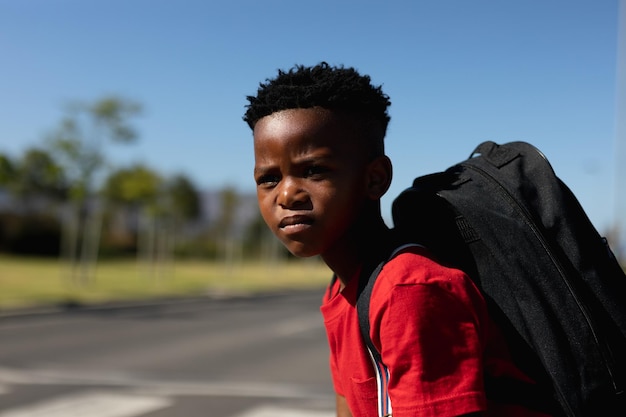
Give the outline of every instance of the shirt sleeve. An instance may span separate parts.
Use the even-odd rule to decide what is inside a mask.
[[[399,279],[401,283],[386,286],[384,277],[380,290],[380,298],[370,318],[372,325],[372,338],[390,372],[389,390],[394,417],[416,416],[454,416],[484,410],[486,406],[483,384],[483,354],[485,339],[483,325],[486,315],[484,300],[469,278],[459,271],[436,268],[432,271],[414,267],[410,273],[423,274],[417,279]],[[404,273],[392,269],[387,273]]]

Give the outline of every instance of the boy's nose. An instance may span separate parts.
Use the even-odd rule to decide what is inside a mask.
[[[286,208],[291,208],[296,207],[301,204],[305,202],[308,198],[306,193],[300,186],[297,181],[289,179],[284,179],[282,186],[279,191],[278,195],[277,202],[281,207]]]

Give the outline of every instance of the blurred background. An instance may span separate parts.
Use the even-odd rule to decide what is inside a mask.
[[[303,2],[236,0],[227,2],[144,0],[0,0],[0,115],[0,253],[3,258],[0,284],[15,293],[1,303],[16,305],[31,297],[37,302],[82,302],[90,284],[92,292],[128,271],[122,282],[138,282],[133,288],[116,287],[117,297],[137,296],[147,277],[162,286],[151,291],[192,293],[296,284],[303,281],[301,271],[274,284],[275,274],[261,273],[248,283],[241,265],[275,265],[290,258],[264,227],[255,204],[251,133],[242,120],[247,95],[254,95],[259,83],[296,64],[312,65],[321,61],[355,67],[385,89],[392,102],[387,151],[394,162],[394,182],[382,205],[389,223],[392,199],[417,176],[440,170],[467,157],[479,141],[529,141],[544,152],[561,178],[572,188],[600,232],[607,236],[617,254],[625,257],[626,116],[626,36],[623,0],[594,2],[578,0],[503,2],[481,0],[407,1],[330,1]],[[305,285],[324,285],[328,273],[313,259]],[[46,288],[35,278],[52,269],[63,289]]]
[[[259,83],[297,64],[312,65],[323,62],[354,67],[382,86],[393,102],[386,149],[394,164],[393,185],[383,200],[384,218],[391,224],[391,202],[417,176],[441,170],[468,157],[478,142],[529,141],[545,153],[559,176],[574,191],[592,221],[624,261],[626,251],[626,0],[525,0],[320,0],[312,2],[277,0],[0,0],[0,416],[163,417],[221,416],[226,417],[332,417],[334,397],[327,365],[328,350],[318,306],[330,273],[318,259],[294,261],[268,232],[256,208],[251,131],[242,120],[248,95],[255,95]]]

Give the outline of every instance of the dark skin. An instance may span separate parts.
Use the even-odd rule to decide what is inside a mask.
[[[257,184],[257,195],[260,211],[269,228],[293,254],[300,257],[320,256],[326,264],[337,276],[343,288],[357,273],[364,260],[371,256],[371,251],[390,238],[390,233],[381,216],[380,199],[388,189],[392,176],[391,161],[384,155],[373,157],[367,140],[360,136],[357,122],[348,115],[320,108],[282,110],[260,119],[254,127],[254,152],[255,160],[254,177]],[[345,398],[336,394],[337,417],[353,417]]]
[[[260,119],[254,129],[255,177],[259,205],[263,218],[273,232],[294,255],[304,257],[319,255],[345,286],[357,270],[365,256],[364,252],[389,232],[381,216],[379,200],[388,189],[391,179],[391,163],[386,156],[371,158],[357,135],[349,116],[318,108],[283,110]]]

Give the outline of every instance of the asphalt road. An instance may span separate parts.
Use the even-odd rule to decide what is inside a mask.
[[[0,318],[0,417],[207,417],[331,417],[334,400],[327,363],[328,350],[319,309],[321,290],[250,298],[189,300],[182,302],[29,315]]]

